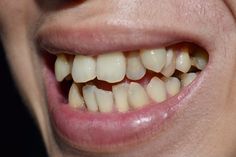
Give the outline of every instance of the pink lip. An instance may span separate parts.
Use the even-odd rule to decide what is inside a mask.
[[[173,97],[162,103],[156,104],[151,104],[144,108],[139,110],[126,113],[111,113],[107,114],[95,113],[91,113],[84,111],[77,110],[72,108],[67,104],[62,96],[58,90],[58,84],[54,78],[54,74],[46,67],[44,73],[45,74],[47,91],[49,107],[49,111],[54,128],[56,133],[65,141],[69,143],[74,147],[80,149],[90,151],[112,151],[113,149],[117,150],[126,148],[129,145],[134,145],[149,139],[157,135],[163,123],[171,119],[171,118],[181,105],[181,101],[185,98],[186,95],[191,95],[190,93],[193,87],[198,83],[200,79],[196,79],[192,84],[181,91],[181,93]]]
[[[70,108],[65,102],[64,97],[59,93],[57,80],[56,82],[54,74],[46,65],[44,71],[44,75],[48,97],[49,111],[55,131],[59,136],[60,138],[76,148],[89,151],[109,151],[123,149],[128,146],[137,144],[157,135],[164,123],[171,119],[174,114],[178,110],[186,96],[189,96],[196,84],[200,83],[202,77],[200,76],[189,86],[183,89],[181,93],[171,98],[160,104],[151,104],[144,108],[139,110],[126,113],[113,113],[107,114],[95,113],[91,113]],[[132,31],[128,32],[131,29],[121,27],[121,29],[115,28],[116,30],[107,31],[105,26],[98,26],[95,28],[88,28],[77,26],[77,29],[58,26],[57,28],[53,27],[50,27],[41,32],[38,39],[40,45],[42,49],[52,50],[52,53],[56,54],[63,51],[74,54],[80,52],[80,54],[91,55],[95,55],[99,53],[120,50],[133,50],[142,48],[161,47],[184,40],[194,42],[202,46],[202,45],[206,44],[205,39],[201,39],[190,32],[174,33],[172,32],[182,32],[173,28],[171,32],[160,30],[155,32],[151,31],[145,31],[140,33],[138,38],[135,41],[131,40],[133,32]],[[115,31],[119,36],[115,42],[111,42],[112,36],[112,31]],[[123,32],[127,32],[124,36],[122,36]],[[160,37],[157,40],[156,36]],[[94,35],[91,36],[92,31]]]

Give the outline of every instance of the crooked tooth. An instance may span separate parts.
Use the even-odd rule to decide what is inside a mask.
[[[115,104],[118,111],[121,112],[127,112],[129,110],[128,99],[128,84],[126,83],[122,83],[117,85],[112,86],[112,91],[114,95]]]
[[[132,80],[138,80],[142,78],[145,75],[146,71],[146,67],[145,69],[143,65],[142,65],[140,57],[138,53],[136,52],[131,52],[127,57],[127,67],[126,74],[127,78],[128,78]]]
[[[56,80],[59,81],[63,81],[64,78],[68,76],[71,72],[71,64],[72,64],[69,58],[67,58],[65,54],[59,54],[57,57],[56,61],[55,62],[55,72]]]
[[[89,56],[76,55],[73,62],[72,73],[73,80],[78,83],[83,83],[92,80],[96,77],[96,62],[94,58]]]
[[[164,102],[162,101],[166,100],[167,97],[165,84],[162,80],[157,77],[153,77],[147,86],[146,89],[149,96],[151,98],[156,102]]]
[[[102,54],[98,56],[97,61],[97,68],[96,66],[97,76],[98,80],[103,80],[108,82],[111,83],[119,82],[119,81],[123,80],[124,77],[126,72],[126,60],[124,54],[121,52],[113,52],[115,53]]]
[[[179,93],[181,85],[179,79],[175,77],[170,77],[166,79],[165,78],[165,82],[167,93],[171,96],[173,96]]]
[[[80,93],[78,86],[74,83],[73,83],[69,91],[68,102],[69,100],[69,105],[72,107],[76,108],[80,108],[84,106],[84,102],[83,98]]]
[[[166,50],[163,48],[159,48],[161,49],[144,50],[141,51],[140,54],[142,62],[145,68],[146,68],[152,71],[157,72],[157,73],[161,71],[164,66],[166,62]]]
[[[165,77],[169,77],[174,74],[176,67],[176,54],[172,51],[174,50],[170,49],[168,51],[167,49],[167,54],[166,63],[164,67],[161,72]]]
[[[95,92],[96,101],[98,105],[99,109],[100,112],[107,113],[112,111],[113,109],[113,93],[111,91],[107,91],[100,89],[96,89]]]
[[[98,106],[96,100],[95,93],[95,89],[96,91],[97,87],[93,85],[86,85],[82,88],[83,94],[83,95],[88,111],[97,112],[98,110]]]
[[[197,74],[195,73],[188,73],[186,74],[182,74],[181,77],[181,84],[183,87],[188,85],[192,83],[192,82],[197,76]]]
[[[188,48],[185,48],[181,49],[180,55],[179,53],[176,59],[176,69],[184,73],[187,73],[191,67],[191,61],[188,51],[189,53]]]
[[[143,107],[143,106],[148,104],[149,100],[148,96],[145,90],[140,84],[133,82],[131,82],[128,89],[128,101],[130,106],[134,108],[139,108]]]
[[[192,58],[192,62],[193,66],[197,67],[199,70],[203,70],[207,64],[208,60],[208,56],[206,52],[202,50],[197,50],[199,51],[195,52]]]

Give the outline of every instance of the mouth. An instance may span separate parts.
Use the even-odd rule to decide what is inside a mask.
[[[54,130],[57,136],[62,140],[74,147],[80,150],[96,152],[110,152],[128,148],[140,144],[157,136],[163,126],[169,122],[177,111],[181,109],[182,101],[191,94],[200,82],[209,61],[209,55],[207,51],[194,42],[182,41],[183,35],[179,36],[179,39],[172,35],[167,38],[161,38],[161,41],[147,42],[146,37],[141,45],[141,40],[133,43],[128,41],[124,43],[122,37],[114,43],[105,42],[100,45],[93,43],[93,40],[84,38],[83,33],[69,33],[61,30],[59,31],[47,31],[47,33],[40,36],[40,46],[43,52],[45,61],[44,74],[45,84],[48,98],[49,112]],[[71,36],[82,36],[82,38],[73,41]],[[91,48],[84,45],[88,45],[91,40]],[[67,42],[62,43],[65,38]]]

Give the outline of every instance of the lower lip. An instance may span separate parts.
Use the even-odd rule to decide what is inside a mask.
[[[125,113],[92,113],[71,108],[65,101],[65,99],[59,91],[59,85],[55,79],[54,73],[49,67],[45,66],[44,71],[44,75],[48,99],[49,108],[49,112],[52,122],[53,128],[59,138],[77,149],[93,152],[102,152],[113,151],[127,148],[129,146],[139,144],[158,135],[163,124],[169,121],[180,107],[182,103],[181,102],[190,92],[197,82],[199,82],[197,78],[190,86],[185,88],[177,95],[168,99],[165,102],[157,104],[150,104],[142,109]]]

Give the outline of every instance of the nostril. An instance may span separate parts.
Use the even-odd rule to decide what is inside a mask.
[[[75,6],[80,5],[86,1],[87,0],[49,0],[51,1],[47,0],[36,0],[36,2],[41,9],[46,11],[61,10],[63,9],[75,7]]]

